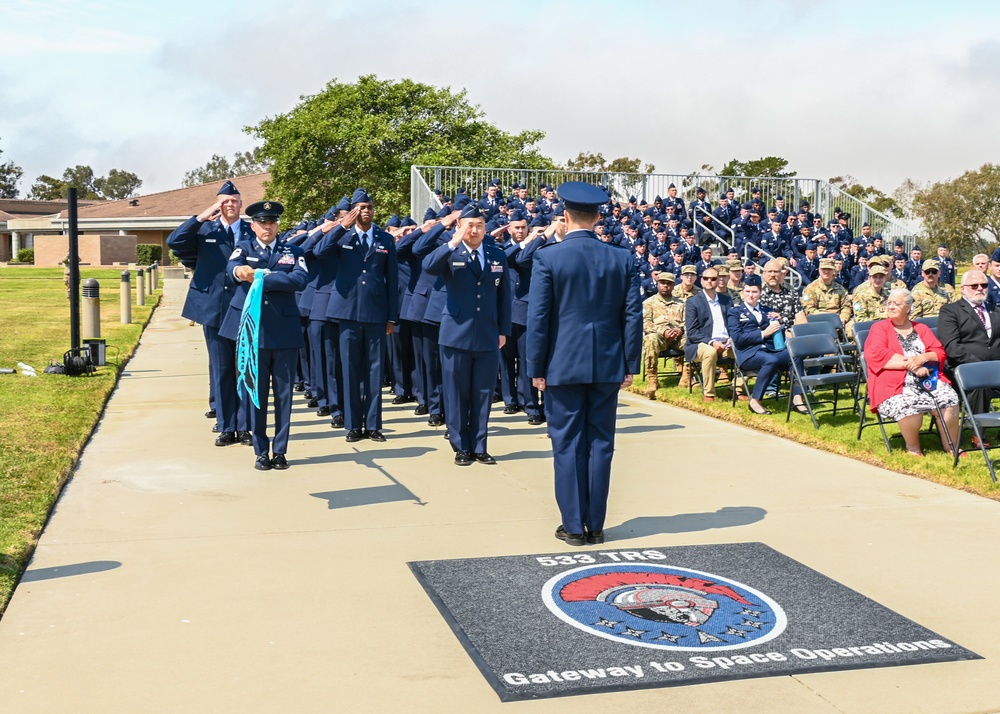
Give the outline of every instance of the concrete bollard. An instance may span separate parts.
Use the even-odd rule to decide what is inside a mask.
[[[136,287],[137,301],[137,305],[141,306],[145,306],[145,278],[143,269],[139,268],[137,272],[137,283]]]
[[[122,324],[131,324],[131,291],[130,272],[126,270],[121,273],[120,294],[120,320]]]
[[[158,286],[159,272],[159,267],[158,262],[153,262],[150,267],[149,286],[149,295],[153,295]]]
[[[82,281],[82,338],[101,338],[100,311],[100,287],[97,279],[89,278]]]

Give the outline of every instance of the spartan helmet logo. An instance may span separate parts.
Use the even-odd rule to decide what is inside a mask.
[[[695,627],[706,623],[718,607],[718,602],[703,597],[703,593],[683,588],[669,588],[639,585],[616,589],[601,594],[598,598],[611,604],[623,611],[646,620],[675,623]]]

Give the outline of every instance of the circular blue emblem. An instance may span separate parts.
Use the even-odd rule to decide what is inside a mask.
[[[787,619],[781,607],[766,595],[741,583],[709,573],[666,565],[616,563],[579,567],[555,576],[543,585],[542,596],[547,607],[558,617],[569,624],[592,635],[637,646],[671,650],[704,651],[732,650],[759,645],[780,635],[786,627]]]

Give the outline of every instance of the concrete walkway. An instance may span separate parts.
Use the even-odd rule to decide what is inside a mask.
[[[703,543],[761,541],[983,656],[984,660],[750,680],[502,705],[406,566],[407,561],[572,550],[551,537],[559,518],[553,502],[550,451],[544,429],[494,411],[490,448],[500,465],[455,468],[447,442],[408,406],[386,406],[386,444],[348,444],[296,396],[288,472],[255,472],[249,447],[216,448],[205,417],[206,359],[201,330],[179,317],[187,281],[166,281],[165,297],[52,517],[26,575],[0,624],[0,712],[487,712],[491,711],[600,712],[619,710],[710,712],[979,712],[1000,710],[1000,622],[990,615],[1000,582],[995,543],[1000,542],[1000,504],[623,394],[606,548],[635,548]]]

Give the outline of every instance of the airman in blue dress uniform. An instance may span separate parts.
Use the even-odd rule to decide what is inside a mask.
[[[247,209],[255,239],[238,242],[230,258],[226,271],[239,284],[219,333],[230,340],[236,340],[243,306],[256,269],[267,269],[259,322],[258,365],[258,408],[253,409],[253,444],[256,457],[255,469],[262,470],[289,468],[286,457],[290,425],[292,396],[299,350],[304,344],[299,313],[294,293],[305,289],[309,276],[302,248],[277,240],[278,227],[277,222],[284,209],[280,202],[262,201],[252,204]],[[269,394],[273,391],[275,434],[273,442],[269,440],[266,431]]]
[[[546,413],[553,450],[556,498],[563,520],[555,535],[570,545],[602,544],[613,455],[618,389],[629,385],[640,368],[643,328],[639,285],[629,252],[600,241],[591,229],[598,218],[599,207],[609,199],[605,191],[584,182],[566,182],[558,188],[564,203],[568,231],[561,240],[541,247],[534,255],[528,308],[527,349],[528,373],[537,389],[545,392]]]
[[[250,240],[253,236],[250,226],[240,218],[242,202],[238,189],[227,179],[218,191],[216,202],[200,214],[185,221],[168,236],[167,245],[180,257],[185,257],[185,262],[194,262],[194,271],[182,312],[183,317],[203,325],[209,360],[211,391],[215,401],[218,436],[216,446],[228,446],[250,437],[246,408],[242,410],[236,387],[235,346],[233,340],[220,336],[219,330],[235,292],[236,284],[226,267],[237,242]]]
[[[497,463],[487,450],[488,417],[499,366],[499,350],[505,343],[511,328],[511,289],[506,256],[495,244],[484,242],[486,233],[484,216],[478,204],[468,204],[461,213],[458,227],[451,238],[428,255],[423,262],[423,270],[429,274],[441,276],[445,284],[446,306],[442,314],[439,334],[445,406],[445,418],[457,465],[466,466],[475,461],[486,464]]]

